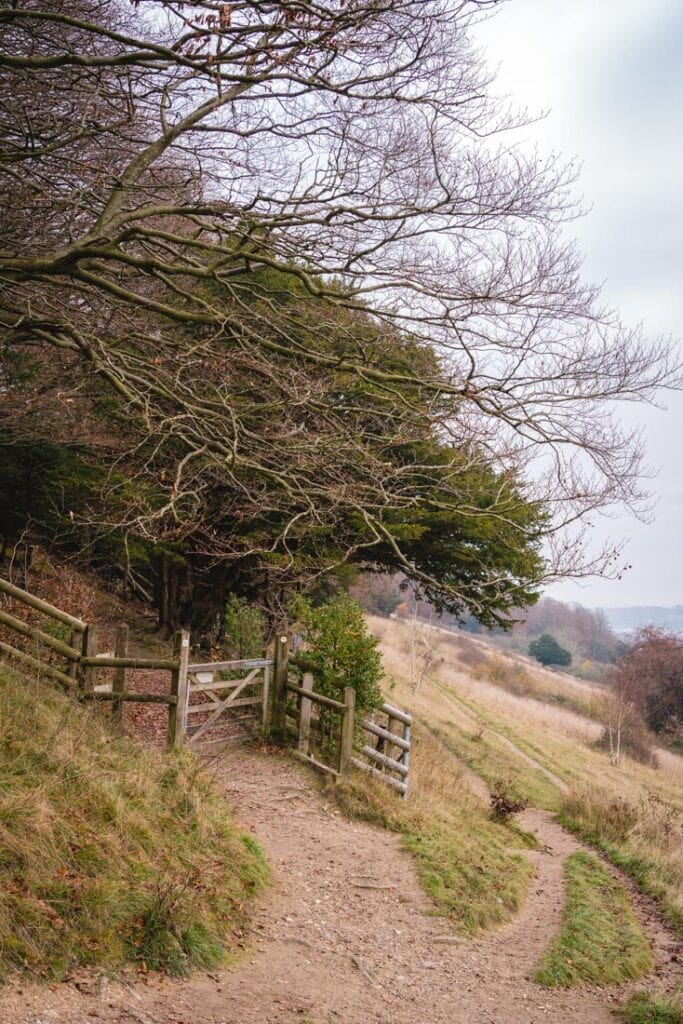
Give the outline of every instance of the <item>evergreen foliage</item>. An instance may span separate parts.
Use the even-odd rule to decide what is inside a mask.
[[[570,666],[572,659],[571,653],[565,649],[561,647],[555,638],[549,634],[542,634],[538,639],[531,642],[528,649],[529,655],[545,666]]]
[[[383,700],[379,685],[382,675],[381,660],[377,639],[369,634],[362,611],[358,603],[345,595],[341,595],[315,608],[307,598],[297,598],[293,606],[293,613],[301,626],[306,647],[305,656],[316,674],[316,690],[337,700],[343,700],[345,686],[351,686],[356,692],[356,707],[361,714],[370,714]]]

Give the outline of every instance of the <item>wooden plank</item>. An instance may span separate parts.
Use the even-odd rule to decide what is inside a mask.
[[[89,655],[82,657],[81,662],[85,667],[100,668],[123,668],[153,670],[163,670],[172,671],[178,668],[178,661],[174,659],[149,659],[117,656],[100,654],[101,655]]]
[[[368,746],[364,746],[361,751],[362,754],[377,763],[405,777],[408,775],[408,768],[399,761],[385,755]]]
[[[387,714],[391,718],[393,718],[407,725],[412,725],[412,716],[409,714],[385,702],[381,707],[380,710]]]
[[[94,624],[88,624],[83,635],[83,641],[82,656],[79,665],[79,688],[82,694],[90,693],[94,691],[96,676],[96,670],[90,663],[96,660],[97,648],[97,626]]]
[[[353,750],[355,719],[355,702],[356,694],[353,687],[346,687],[344,693],[345,712],[342,723],[339,762],[339,771],[342,779],[348,779],[351,771],[351,761]]]
[[[189,694],[188,690],[187,669],[189,659],[190,639],[189,632],[179,629],[174,636],[174,647],[173,651],[175,666],[171,672],[170,696],[174,698],[173,703],[169,702],[169,711],[167,733],[167,748],[171,749],[183,742],[187,725],[187,706]]]
[[[188,664],[188,673],[193,674],[200,672],[211,672],[244,669],[261,668],[272,666],[274,660],[266,658],[267,659],[247,659],[221,662],[201,663],[196,663]]]
[[[37,671],[42,675],[46,675],[60,683],[66,688],[70,690],[74,688],[75,684],[74,680],[65,673],[53,667],[43,663],[37,659],[3,642],[0,642],[0,650],[8,656],[21,662],[29,666]]]
[[[397,746],[404,751],[409,750],[409,744],[400,736],[384,728],[369,720],[363,720],[361,724],[364,730],[371,733],[376,736],[380,737]]]
[[[344,712],[345,706],[343,703],[318,693],[304,690],[301,686],[288,682],[287,685],[287,690],[296,694],[305,696],[314,702],[323,706],[331,708],[337,711]]]
[[[339,772],[335,769],[317,760],[311,755],[303,755],[297,750],[295,750],[291,753],[296,757],[308,764],[323,772],[330,774],[336,778],[339,778]]]
[[[359,769],[372,774],[382,780],[384,783],[397,790],[403,795],[407,795],[407,783],[401,781],[385,774],[379,770],[355,757],[352,757],[352,765]]]
[[[120,726],[122,722],[122,715],[123,707],[120,697],[126,692],[126,667],[117,667],[114,673],[112,684],[112,689],[114,696],[112,703],[112,721]],[[128,626],[124,623],[118,623],[115,644],[115,655],[117,659],[125,659],[128,652],[128,637],[129,633]]]
[[[38,641],[71,661],[78,661],[80,653],[72,647],[64,642],[8,613],[0,611],[0,623],[27,637]]]
[[[226,743],[249,736],[253,731],[251,728],[251,724],[259,721],[261,715],[255,714],[253,715],[246,715],[237,720],[228,722],[226,721],[225,725],[229,725],[232,731],[230,735],[216,736],[210,733],[202,738],[202,745],[220,742]],[[188,725],[187,735],[192,738],[192,743],[197,738],[200,725]]]
[[[406,724],[404,727],[404,740],[407,744],[407,748],[403,754],[401,760],[408,774],[409,769],[410,754],[411,732],[411,726]],[[408,775],[406,773],[405,782],[406,788],[403,794],[404,798],[407,796],[408,788]]]
[[[305,755],[309,755],[310,745],[310,730],[312,703],[310,699],[305,696],[301,696],[299,710],[299,714],[297,726],[298,730],[298,743],[297,748],[299,753]],[[304,673],[302,689],[309,692],[313,690],[314,682],[313,677],[311,673]]]
[[[241,679],[220,681],[207,683],[199,683],[190,682],[189,687],[190,693],[195,693],[216,691],[232,689],[254,681],[261,668],[255,668],[249,675]]]
[[[235,701],[231,695],[216,706],[211,705],[209,709],[211,713],[210,717],[203,723],[192,737],[193,741],[200,735],[207,731],[220,717],[227,708],[241,706],[242,702],[239,700]],[[243,700],[249,703],[253,702],[255,698],[243,698]]]
[[[264,734],[268,731],[270,717],[270,694],[271,672],[271,662],[263,667],[262,698],[262,704],[261,727]]]
[[[86,628],[86,623],[25,591],[15,586],[5,579],[0,578],[0,591],[46,615],[59,621],[83,633]]]
[[[261,697],[250,697],[237,700],[226,705],[225,702],[220,702],[220,710],[229,710],[235,707],[239,707],[260,705],[261,701]],[[188,705],[187,714],[191,715],[199,713],[206,713],[218,710],[217,705],[213,703],[198,704]]]
[[[289,639],[288,635],[278,635],[275,640],[275,653],[273,671],[272,704],[272,712],[271,719],[273,728],[277,733],[285,729],[285,724],[288,681]]]
[[[126,691],[125,693],[117,695],[116,699],[120,701],[159,704],[167,704],[173,706],[177,703],[175,695],[169,694],[152,694],[138,693],[131,691]],[[87,700],[104,701],[110,701],[114,700],[114,695],[112,691],[106,692],[96,690],[83,694],[83,698]]]

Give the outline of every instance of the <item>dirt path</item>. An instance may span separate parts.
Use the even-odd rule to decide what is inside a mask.
[[[444,922],[430,913],[431,907],[418,884],[411,861],[395,835],[341,817],[314,788],[306,769],[281,758],[244,751],[230,754],[219,775],[240,818],[264,846],[273,871],[273,883],[255,911],[248,955],[232,969],[182,982],[152,980],[147,986],[75,987],[63,984],[52,991],[31,986],[11,986],[0,995],[1,1024],[90,1024],[96,1020],[123,1024],[411,1024],[613,1024],[610,1004],[625,995],[624,988],[615,993],[545,991],[528,978],[559,922],[563,898],[562,861],[579,845],[540,811],[525,811],[522,825],[537,832],[543,849],[530,854],[537,870],[525,909],[511,925],[479,941],[439,942],[448,933]],[[683,971],[666,936],[654,944],[662,982],[670,985]]]

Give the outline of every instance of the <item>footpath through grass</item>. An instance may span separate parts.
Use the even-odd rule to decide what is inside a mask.
[[[535,976],[536,981],[547,986],[575,987],[590,982],[599,985],[613,985],[645,975],[652,967],[649,945],[622,886],[613,879],[595,856],[585,852],[577,852],[565,861],[566,902],[560,931],[543,957]]]
[[[637,801],[593,787],[576,790],[566,797],[558,819],[561,824],[604,852],[613,864],[631,876],[642,891],[654,898],[667,921],[679,937],[683,936],[683,826],[679,812],[654,796]]]
[[[411,792],[407,801],[400,801],[396,794],[381,783],[358,773],[349,785],[335,787],[333,793],[343,810],[350,815],[379,825],[401,834],[406,848],[413,856],[422,886],[433,901],[437,913],[447,918],[454,932],[469,936],[510,920],[524,903],[533,869],[523,854],[510,851],[536,845],[535,838],[513,824],[494,823],[488,807],[472,794],[457,765],[436,739],[417,726],[411,756]]]
[[[131,961],[143,970],[162,969],[170,973],[186,973],[194,966],[213,967],[238,946],[249,896],[267,880],[267,868],[258,846],[234,826],[224,799],[190,753],[180,751],[172,756],[145,750],[132,740],[115,734],[98,710],[83,707],[46,685],[28,681],[0,666],[0,978],[18,969],[46,979],[60,978],[78,965],[113,971]]]

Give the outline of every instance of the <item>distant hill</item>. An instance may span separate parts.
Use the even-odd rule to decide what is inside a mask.
[[[683,634],[683,604],[669,607],[659,606],[637,606],[618,608],[607,608],[603,609],[612,628],[615,632],[621,634],[633,631],[648,625],[653,625],[670,632]]]

